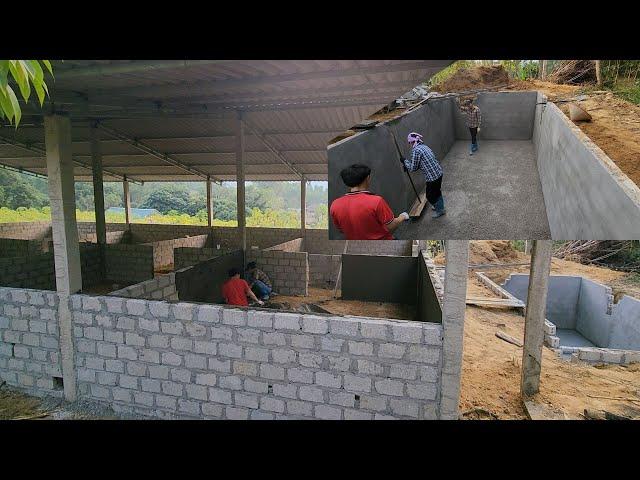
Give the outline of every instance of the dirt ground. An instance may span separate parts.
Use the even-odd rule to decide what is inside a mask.
[[[500,330],[522,341],[524,332],[524,318],[517,310],[468,306],[466,312],[460,410],[466,418],[527,419],[520,395],[520,372],[522,357],[522,348],[510,344],[496,337],[495,333]],[[603,410],[634,418],[640,418],[640,364],[596,366],[566,361],[544,346],[540,393],[533,400],[563,413],[570,419],[581,419],[585,408]],[[638,285],[630,283],[626,273],[554,259],[552,263],[552,273],[563,274],[578,274],[609,285],[615,282],[630,292],[638,292]],[[529,256],[506,248],[508,241],[478,241],[470,243],[470,263],[516,263],[529,261]],[[477,280],[474,273],[470,271],[467,295],[493,297],[497,296]],[[499,284],[512,272],[528,272],[528,267],[511,267],[498,270],[492,269],[483,271]],[[435,263],[443,263],[440,256]],[[476,414],[479,408],[482,415]]]
[[[396,319],[414,319],[415,315],[415,308],[409,305],[392,303],[378,302],[368,302],[352,300],[342,300],[340,297],[341,293],[338,289],[338,299],[333,298],[333,290],[319,288],[309,287],[308,292],[308,296],[292,296],[278,295],[272,299],[277,302],[285,302],[290,304],[293,310],[301,305],[311,303],[317,305],[334,314]]]

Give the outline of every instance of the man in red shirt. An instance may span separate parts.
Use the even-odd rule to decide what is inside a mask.
[[[222,292],[225,302],[230,305],[244,306],[248,306],[247,296],[260,305],[264,305],[264,302],[258,299],[252,291],[248,284],[245,280],[240,278],[240,270],[234,267],[228,271],[229,279],[222,285]]]
[[[394,240],[392,234],[402,222],[409,220],[409,216],[405,211],[396,218],[387,203],[382,197],[368,192],[371,170],[368,166],[360,164],[354,164],[341,171],[342,180],[351,189],[348,193],[332,202],[330,209],[330,215],[337,229],[341,231],[347,240]]]

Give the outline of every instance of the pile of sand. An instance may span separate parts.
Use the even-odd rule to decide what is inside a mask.
[[[491,87],[503,86],[510,83],[509,75],[502,65],[496,65],[492,66],[481,66],[469,68],[462,68],[457,71],[449,78],[437,86],[434,86],[432,90],[442,93],[468,91]]]
[[[476,241],[470,241],[469,264],[476,264],[516,263],[528,261],[528,257],[514,249],[514,248],[509,240],[480,240]],[[444,254],[438,254],[433,261],[437,264],[445,264],[445,258]]]

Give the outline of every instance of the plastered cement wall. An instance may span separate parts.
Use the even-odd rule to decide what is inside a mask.
[[[334,288],[341,263],[341,255],[308,254],[309,276],[309,286],[321,288]]]
[[[58,308],[59,299],[56,293],[37,290],[17,289],[0,287],[0,378],[9,385],[22,388],[28,393],[41,396],[46,395],[62,397],[62,389],[54,383],[54,378],[62,378],[59,347]]]
[[[417,304],[418,261],[417,257],[400,257],[344,254],[342,258],[342,273],[341,286],[342,298],[346,300],[354,300],[402,303],[413,305]]]
[[[220,256],[207,260],[196,265],[179,270],[175,272],[175,280],[179,298],[184,301],[192,301],[214,303],[224,303],[221,289],[224,282],[228,280],[228,270],[233,267],[238,268],[242,270],[244,266],[244,256],[241,250],[236,250]]]
[[[477,96],[477,104],[481,110],[482,115],[481,130],[478,136],[479,140],[531,140],[533,133],[533,122],[537,99],[537,92],[479,92]],[[465,124],[465,117],[456,106],[454,114],[456,138],[470,140],[470,133]]]
[[[174,270],[180,270],[185,268],[216,257],[230,253],[230,250],[211,248],[179,247],[174,248]]]
[[[304,242],[303,238],[298,238],[264,249],[266,250],[276,250],[288,252],[301,252],[303,248]]]
[[[109,293],[110,296],[156,300],[178,301],[178,296],[175,279],[175,273],[171,273],[164,275],[159,275],[152,279]]]
[[[415,131],[424,134],[424,141],[434,152],[438,160],[442,160],[455,141],[454,116],[454,107],[453,100],[447,99],[426,104],[387,125],[380,125],[336,143],[328,146],[328,160],[329,170],[328,197],[329,205],[337,198],[349,191],[340,178],[340,171],[349,165],[356,163],[366,164],[372,169],[371,192],[383,196],[396,215],[409,209],[416,198],[407,175],[403,170],[399,162],[397,151],[387,127],[393,132],[405,157],[409,155],[409,147],[406,141],[408,133]],[[419,192],[424,188],[425,180],[423,173],[418,172],[410,174]],[[339,239],[343,238],[330,221],[329,234],[331,239]]]
[[[442,323],[442,307],[437,292],[433,283],[437,275],[434,268],[430,271],[427,265],[426,260],[423,255],[418,255],[417,259],[418,267],[418,284],[417,307],[417,318],[436,323]]]
[[[627,350],[640,350],[640,301],[625,295],[619,302],[615,304],[611,288],[583,277],[558,276],[552,275],[549,280],[546,318],[558,328],[571,329],[575,330],[599,348]],[[529,275],[512,274],[503,287],[518,298],[526,302]]]
[[[624,295],[614,308],[614,327],[609,338],[609,348],[621,349],[640,350],[640,300]]]
[[[557,328],[566,329],[576,329],[578,302],[581,286],[582,277],[551,275],[549,279],[546,309],[546,318],[557,326]],[[527,303],[528,293],[529,274],[511,274],[503,286],[505,290],[524,302]]]
[[[553,239],[591,239],[600,240],[640,238],[640,189],[575,125],[564,114],[555,104],[548,103],[536,107],[533,140],[551,233]],[[538,101],[542,102],[546,97],[539,93]]]

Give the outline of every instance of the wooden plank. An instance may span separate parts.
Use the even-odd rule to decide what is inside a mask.
[[[415,200],[408,213],[411,220],[420,218],[427,204],[426,195],[426,188],[420,195],[418,200],[418,198]]]
[[[511,344],[521,347],[523,346],[523,343],[519,340],[509,335],[504,332],[499,330],[495,334],[495,336]]]

